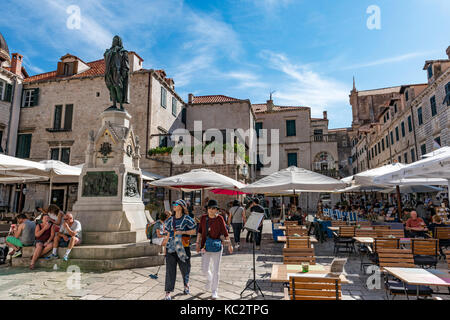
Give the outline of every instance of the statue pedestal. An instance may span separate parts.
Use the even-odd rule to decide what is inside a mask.
[[[75,264],[82,269],[101,271],[129,268],[146,267],[164,264],[164,256],[159,255],[160,246],[150,244],[146,237],[145,230],[147,222],[142,201],[142,182],[141,171],[139,167],[140,151],[138,138],[134,134],[133,129],[130,123],[131,116],[125,111],[110,108],[104,111],[101,115],[102,120],[100,129],[95,133],[90,131],[88,147],[86,151],[86,161],[79,179],[78,200],[73,207],[73,217],[81,222],[83,232],[82,237],[82,245],[75,247],[72,251],[68,262],[57,261],[62,267]],[[47,267],[53,267],[54,261],[50,263],[40,258],[35,266]],[[26,262],[14,258],[16,266],[22,263],[29,263],[29,258]],[[23,253],[23,259],[27,259],[27,253]],[[65,252],[59,252],[61,257]]]

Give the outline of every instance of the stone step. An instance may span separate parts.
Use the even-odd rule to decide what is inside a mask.
[[[157,245],[151,244],[147,241],[143,242],[124,244],[100,245],[84,245],[76,246],[71,250],[70,257],[72,259],[87,259],[94,260],[123,259],[136,257],[157,256],[162,248]],[[22,258],[31,258],[33,253],[34,247],[24,247],[22,253]],[[63,257],[66,251],[66,248],[58,248],[58,256]]]
[[[83,232],[82,236],[83,238],[83,243],[93,245],[119,244],[123,244],[136,242],[137,233],[129,231],[124,231],[122,232]]]
[[[55,269],[55,264],[57,270],[65,270],[70,266],[75,266],[79,268],[81,272],[90,271],[102,272],[114,270],[140,268],[151,267],[163,265],[165,257],[162,254],[157,256],[148,256],[119,259],[105,259],[101,260],[95,259],[70,259],[66,262],[61,259],[47,260],[39,258],[35,265],[35,268]],[[12,258],[12,267],[29,267],[30,263],[30,258]]]

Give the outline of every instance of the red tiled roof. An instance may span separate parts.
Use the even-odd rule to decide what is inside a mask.
[[[192,104],[199,104],[216,103],[231,102],[240,101],[242,100],[238,99],[222,95],[210,95],[208,96],[193,96],[193,99]]]
[[[309,108],[308,107],[298,106],[278,106],[274,105],[273,110],[274,111],[286,111],[305,110],[309,110]],[[260,113],[267,112],[267,104],[253,104],[252,107],[255,113]]]
[[[57,76],[55,71],[53,71],[29,77],[23,81],[25,82],[29,82],[49,80],[56,79],[70,79],[83,77],[90,76],[100,76],[104,75],[105,71],[105,66],[104,59],[100,59],[102,60],[97,60],[86,64],[90,67],[90,69],[75,75],[64,77],[66,76]]]

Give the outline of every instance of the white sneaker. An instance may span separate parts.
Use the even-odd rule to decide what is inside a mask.
[[[236,244],[235,247],[235,249],[239,249],[240,245],[238,244]]]
[[[217,291],[213,291],[212,294],[212,298],[213,300],[217,300],[218,299],[218,295]]]

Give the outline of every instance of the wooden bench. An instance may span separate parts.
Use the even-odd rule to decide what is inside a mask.
[[[390,225],[373,225],[372,227],[375,231],[382,230],[389,230],[391,229]]]
[[[315,253],[313,248],[296,248],[294,249],[290,248],[286,248],[288,249],[283,249],[283,264],[292,265],[299,265],[303,263],[308,263],[312,265],[316,265],[316,260]]]
[[[311,248],[311,244],[310,237],[306,236],[307,237],[296,237],[288,236],[286,242],[286,248]]]
[[[299,225],[298,221],[285,221],[284,224],[285,227],[292,226],[299,226]]]
[[[372,227],[372,223],[369,221],[358,221],[358,223],[356,223],[362,227],[362,228],[371,227]]]
[[[386,267],[392,267],[411,268],[415,268],[414,260],[412,250],[402,249],[379,249],[378,251],[379,265],[381,268]]]
[[[332,226],[333,227],[347,226],[347,223],[344,221],[336,220],[334,220],[331,222]]]
[[[358,237],[365,237],[376,238],[377,236],[377,235],[376,231],[372,229],[373,230],[367,229],[357,229],[359,228],[355,229],[355,236]]]
[[[304,227],[296,226],[288,226],[286,229],[286,236],[292,236],[296,234],[300,235],[301,236],[307,236],[308,234],[308,230],[303,228]]]
[[[422,267],[427,266],[432,267],[436,267],[438,260],[438,254],[439,250],[438,239],[411,239],[411,246],[415,264]]]
[[[395,237],[396,238],[404,238],[405,236],[404,229],[378,229],[380,230],[376,230],[377,237],[382,238],[387,238],[391,236]]]
[[[289,288],[285,288],[285,299],[290,300],[340,300],[342,297],[341,281],[339,278],[307,277],[302,276],[296,277],[295,276],[290,278],[289,284],[290,284]]]

